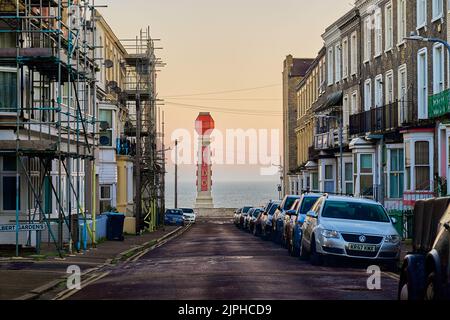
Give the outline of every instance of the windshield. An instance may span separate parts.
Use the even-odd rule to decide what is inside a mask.
[[[242,211],[243,213],[247,213],[252,207],[244,207]]]
[[[181,210],[185,213],[192,214],[194,213],[194,210],[192,209],[183,209]]]
[[[268,215],[273,215],[277,209],[279,205],[279,203],[274,203],[270,208],[269,213],[268,211]]]
[[[183,212],[178,210],[168,210],[167,209],[166,214],[171,215],[183,215]]]
[[[352,202],[336,201],[327,201],[325,205],[324,209],[322,213],[322,217],[327,218],[339,219],[352,220],[364,221],[377,222],[384,222],[386,223],[391,222],[382,206],[377,204],[363,203]]]
[[[291,209],[294,203],[298,198],[299,200],[299,197],[288,197],[285,201],[283,208],[281,209],[286,210],[287,210]]]
[[[302,205],[300,210],[300,214],[305,215],[310,211],[313,206],[317,201],[320,197],[305,197],[302,202]]]

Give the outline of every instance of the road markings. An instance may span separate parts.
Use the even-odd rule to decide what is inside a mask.
[[[65,300],[72,296],[93,283],[98,281],[107,276],[112,272],[110,271],[103,273],[99,275],[95,275],[87,280],[88,281],[83,281],[82,287],[81,290],[68,289],[64,291],[59,294],[54,298],[51,300]]]
[[[400,280],[400,276],[394,273],[390,272],[385,272],[382,274],[384,274],[391,278],[392,279],[399,281]]]

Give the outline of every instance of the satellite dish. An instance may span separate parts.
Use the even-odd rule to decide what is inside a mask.
[[[110,138],[107,136],[102,136],[100,137],[100,141],[99,141],[101,146],[106,146],[110,145]]]
[[[107,69],[109,69],[113,67],[114,65],[113,61],[109,60],[105,60],[104,65]]]

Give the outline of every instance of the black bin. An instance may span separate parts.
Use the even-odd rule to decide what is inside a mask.
[[[124,241],[124,237],[123,232],[124,225],[125,215],[121,213],[106,213],[107,218],[108,216],[107,227],[107,240],[110,241]]]

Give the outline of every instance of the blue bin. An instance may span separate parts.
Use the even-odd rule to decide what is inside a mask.
[[[104,214],[108,217],[107,226],[107,234],[106,236],[108,241],[124,241],[123,228],[124,228],[125,214],[119,213],[106,213]]]

